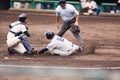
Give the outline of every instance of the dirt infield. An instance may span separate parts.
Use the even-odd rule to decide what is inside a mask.
[[[41,55],[36,55],[31,57],[21,56],[9,56],[7,52],[6,40],[6,36],[9,29],[8,25],[12,22],[17,20],[18,15],[22,12],[14,12],[4,11],[0,11],[0,64],[15,65],[32,65],[49,66],[53,66],[72,67],[92,67],[90,68],[99,67],[120,67],[120,53],[112,53],[112,49],[110,55],[108,52],[107,54],[99,53],[98,54],[94,53],[95,48],[99,46],[120,46],[120,17],[116,17],[94,16],[84,16],[80,15],[79,25],[81,30],[81,36],[82,36],[85,43],[85,49],[83,53],[74,53],[73,55],[64,57],[60,56],[53,56],[48,53]],[[31,34],[30,41],[35,50],[38,50],[45,46],[49,41],[45,39],[44,35],[43,35],[45,31],[49,30],[47,29],[53,30],[56,34],[58,31],[55,26],[55,14],[49,14],[32,13],[28,13],[29,19],[28,23],[29,27],[29,30]],[[22,80],[64,80],[68,79],[69,80],[77,80],[79,79],[74,78],[67,78],[47,77],[47,78],[43,76],[43,77],[36,76],[14,75],[7,75],[0,74],[2,80],[17,80],[15,79]],[[64,37],[68,39],[74,43],[77,44],[75,39],[69,30],[67,33],[65,33]],[[79,80],[83,80],[84,79],[80,79]]]
[[[119,32],[120,28],[120,22],[119,24],[120,18],[118,17],[109,17],[91,16],[80,16],[79,24],[81,31],[81,36],[83,37],[85,44],[85,51],[82,53],[75,53],[72,55],[67,57],[53,56],[52,57],[49,53],[39,56],[35,56],[30,58],[32,59],[28,60],[27,61],[26,57],[20,56],[10,56],[7,54],[6,37],[7,33],[9,29],[8,25],[12,22],[15,21],[20,13],[21,12],[17,12],[1,11],[0,14],[0,24],[1,22],[0,29],[0,62],[2,63],[17,64],[26,64],[24,63],[33,64],[47,65],[64,66],[68,66],[87,67],[119,67],[120,65],[120,54],[94,54],[94,52],[95,46],[102,45],[120,46],[120,36]],[[55,33],[58,31],[55,26],[55,14],[49,14],[49,15],[37,13],[28,13],[29,19],[29,30],[31,34],[30,43],[31,41],[32,45],[35,49],[36,50],[38,50],[46,45],[49,41],[45,39],[44,35],[43,34],[45,31],[49,29],[55,31]],[[65,37],[70,40],[74,43],[77,44],[75,39],[69,30],[64,36]],[[9,60],[5,60],[4,57],[6,57],[10,58]],[[19,63],[18,62],[19,60]]]

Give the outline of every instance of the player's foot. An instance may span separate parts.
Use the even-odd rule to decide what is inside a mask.
[[[12,48],[10,47],[9,46],[8,51],[9,55],[20,55],[20,53]]]
[[[78,52],[83,52],[85,50],[81,47],[79,47]]]
[[[34,49],[33,52],[32,50],[30,54],[32,55],[36,55],[37,53],[36,49],[35,51]]]
[[[33,50],[34,50],[34,48],[30,49]]]
[[[30,53],[26,52],[25,53],[24,51],[23,56],[30,56]]]
[[[28,52],[30,53],[26,52],[22,55],[27,56],[32,56],[37,54],[37,51],[33,50],[35,51]]]
[[[79,46],[82,47],[86,46],[85,45],[83,41]]]

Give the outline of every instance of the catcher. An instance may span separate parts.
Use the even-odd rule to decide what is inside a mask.
[[[47,46],[47,47],[44,48],[39,51],[38,54],[42,54],[49,50],[52,55],[56,55],[65,56],[71,55],[73,52],[78,51],[80,52],[83,51],[82,48],[76,45],[64,38],[54,34],[52,31],[49,31],[45,32],[45,35],[48,40],[52,40],[51,41]]]
[[[7,35],[7,39],[8,51],[10,55],[19,54],[29,55],[32,54],[33,47],[32,49],[28,40],[28,37],[30,37],[30,35],[28,31],[27,22],[27,14],[23,13],[19,15],[19,20],[14,22],[15,23],[12,23],[9,25],[10,29]]]
[[[56,9],[56,25],[57,29],[59,29],[60,21],[60,16],[63,22],[63,24],[60,29],[58,33],[57,34],[57,35],[62,37],[66,31],[70,29],[70,30],[73,34],[75,38],[76,38],[79,43],[79,46],[83,45],[83,41],[80,35],[79,36],[80,30],[78,26],[79,14],[79,13],[75,8],[74,6],[66,3],[66,0],[59,0],[59,5]]]

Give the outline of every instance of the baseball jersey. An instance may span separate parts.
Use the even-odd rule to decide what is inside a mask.
[[[16,33],[20,32],[24,32],[28,30],[27,29],[26,25],[19,21],[17,21],[11,24],[12,28],[11,27],[9,32],[8,31],[7,39],[15,37],[15,34],[11,33],[10,31],[12,31]]]
[[[86,7],[92,8],[90,7],[93,6],[92,10],[93,9],[97,8],[97,5],[95,1],[90,1],[92,2],[86,2],[85,8]]]
[[[118,0],[118,3],[120,3],[120,0]]]
[[[61,16],[62,20],[65,21],[69,21],[73,19],[75,17],[77,16],[75,15],[79,15],[79,13],[75,8],[74,6],[70,4],[66,4],[66,8],[64,9],[62,9],[60,5],[56,8],[56,16]]]
[[[60,49],[58,50],[65,52],[63,51],[68,52],[66,51],[71,50],[73,45],[72,42],[71,42],[66,39],[62,37],[60,37],[56,35],[54,37],[48,45],[47,48],[48,49],[51,51],[55,49]]]
[[[82,8],[85,8],[85,5],[87,0],[80,0]]]

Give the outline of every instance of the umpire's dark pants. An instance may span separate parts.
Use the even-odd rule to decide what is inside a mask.
[[[71,27],[75,27],[73,26],[75,22],[75,19],[77,18],[73,18],[72,20],[65,22],[64,22],[59,31],[57,34],[57,35],[62,37],[67,30],[69,30]],[[80,32],[73,33],[72,31],[72,33],[77,40],[80,46],[82,44],[83,42],[83,41],[79,33]]]

